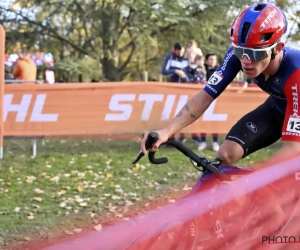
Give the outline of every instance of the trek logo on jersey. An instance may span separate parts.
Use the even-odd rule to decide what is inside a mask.
[[[260,27],[266,28],[265,27],[267,23],[268,24],[270,20],[274,17],[277,12],[276,8],[275,10],[274,8],[265,19],[262,23]]]
[[[223,78],[223,76],[222,75],[217,73],[218,72],[214,72],[210,78],[209,79],[207,83],[211,85],[217,85]]]
[[[293,103],[293,116],[297,117],[298,115],[299,110],[297,109],[299,109],[298,96],[297,84],[295,84],[295,85],[291,87],[292,91]]]

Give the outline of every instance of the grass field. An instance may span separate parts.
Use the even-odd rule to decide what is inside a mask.
[[[192,186],[199,174],[190,163],[188,159],[174,149],[160,149],[160,155],[169,157],[169,161],[166,165],[154,166],[149,164],[146,158],[142,159],[140,164],[130,165],[139,149],[139,144],[135,142],[88,140],[69,140],[48,139],[44,147],[38,142],[38,155],[35,159],[31,157],[30,148],[30,142],[25,140],[5,140],[4,158],[0,163],[0,249],[8,249],[17,244],[35,239],[47,239],[63,233],[72,234],[80,232],[82,225],[89,224],[98,225],[104,218],[121,218],[133,209],[142,206],[147,206],[151,201],[163,196],[168,197],[169,193]],[[239,165],[247,165],[267,158],[280,147],[277,143],[242,160]],[[209,158],[213,158],[215,153],[205,150],[202,155]],[[196,150],[196,144],[189,141],[185,144]]]

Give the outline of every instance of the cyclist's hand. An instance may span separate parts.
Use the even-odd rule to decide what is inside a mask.
[[[154,152],[157,151],[161,143],[166,142],[168,140],[168,136],[169,134],[164,130],[159,130],[154,132],[158,133],[158,140],[149,150],[150,152]],[[143,138],[141,142],[141,150],[142,150],[145,155],[147,150],[145,146],[147,138],[149,133],[145,133]]]
[[[177,70],[179,69],[175,70],[175,72],[178,76],[182,78],[186,78],[186,75],[184,71],[182,70]]]

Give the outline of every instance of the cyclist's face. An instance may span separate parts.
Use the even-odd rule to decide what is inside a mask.
[[[273,50],[273,52],[275,56],[279,54],[282,50],[285,44],[280,42],[271,50],[267,51],[267,56],[265,59],[258,61],[251,61],[249,57],[247,55],[243,55],[242,59],[241,57],[240,59],[243,70],[246,76],[250,78],[254,78],[258,76],[260,74],[268,71],[269,70],[274,70],[274,66],[276,69],[276,62],[272,64],[271,62],[271,58],[272,52]]]
[[[268,66],[271,60],[271,51],[268,52],[268,57],[260,61],[255,62],[250,60],[247,55],[245,55],[240,59],[243,70],[246,76],[250,78],[254,78],[256,77],[264,71]]]

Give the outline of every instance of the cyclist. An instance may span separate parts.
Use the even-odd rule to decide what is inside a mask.
[[[229,132],[217,153],[217,157],[222,160],[222,165],[233,165],[242,158],[277,141],[282,137],[282,148],[273,155],[270,159],[279,160],[288,153],[300,152],[300,139],[299,94],[300,89],[298,82],[300,82],[300,51],[289,47],[285,47],[282,38],[287,29],[287,20],[285,15],[279,7],[268,3],[256,3],[244,9],[234,20],[231,28],[230,37],[232,44],[219,67],[209,79],[205,88],[188,101],[182,109],[166,127],[157,131],[159,139],[149,151],[156,151],[161,143],[166,141],[172,135],[197,120],[213,102],[232,81],[241,69],[249,79],[250,78],[264,91],[270,95],[264,103],[240,119]],[[145,144],[147,133],[141,141],[141,150],[146,153]]]

